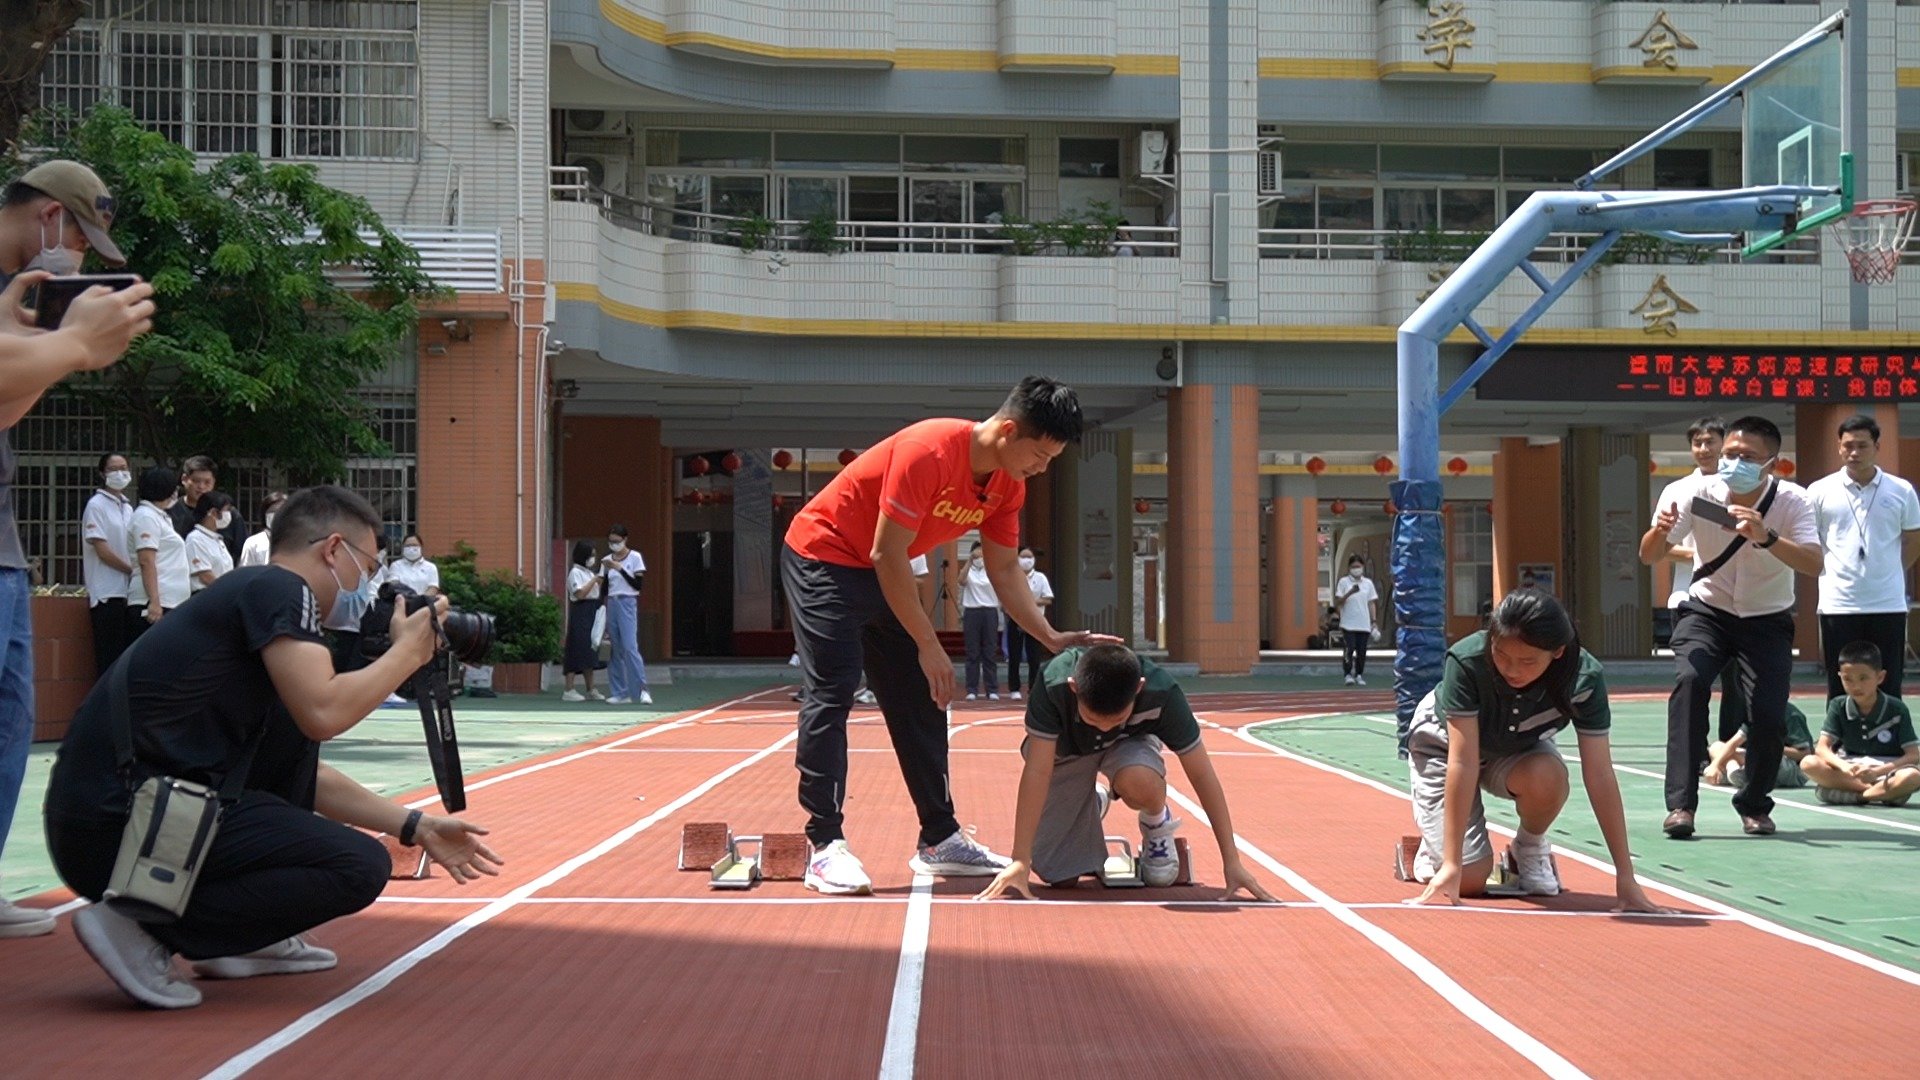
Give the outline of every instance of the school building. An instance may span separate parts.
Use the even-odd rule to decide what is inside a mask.
[[[853,452],[922,417],[987,415],[1022,374],[1045,373],[1077,387],[1095,429],[1030,490],[1024,530],[1058,591],[1056,621],[1123,633],[1210,672],[1245,672],[1265,649],[1301,649],[1317,634],[1333,575],[1357,552],[1386,594],[1396,452],[1395,328],[1446,272],[1531,191],[1562,186],[1816,23],[1831,4],[1592,3],[1570,0],[520,0],[270,4],[262,0],[101,1],[49,61],[46,100],[80,106],[107,95],[206,154],[245,149],[312,163],[416,239],[458,298],[422,321],[410,360],[373,388],[395,455],[356,463],[350,478],[441,551],[464,539],[491,565],[554,583],[563,544],[626,522],[650,567],[641,620],[645,655],[786,655],[773,555],[790,513]],[[1569,601],[1596,653],[1646,656],[1667,584],[1634,557],[1654,492],[1691,467],[1680,434],[1696,414],[1761,412],[1781,424],[1798,480],[1833,469],[1833,426],[1861,406],[1879,416],[1889,470],[1920,458],[1901,438],[1903,405],[1920,399],[1920,271],[1870,293],[1853,289],[1838,245],[1813,236],[1760,260],[1636,236],[1585,277],[1444,422],[1449,633],[1472,630],[1486,604],[1527,577]],[[1865,0],[1851,5],[1872,54],[1860,194],[1885,197],[1920,184],[1920,66],[1920,6]],[[80,404],[22,425],[22,519],[58,567],[88,486]],[[1627,188],[1736,188],[1742,175],[1738,119],[1708,125],[1626,169]],[[1508,324],[1538,292],[1517,275],[1478,314],[1490,328]],[[1571,234],[1535,253],[1551,276],[1584,250]],[[1480,350],[1463,334],[1442,357],[1447,382]]]

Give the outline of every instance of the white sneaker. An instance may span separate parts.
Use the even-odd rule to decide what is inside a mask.
[[[1344,685],[1351,686],[1355,685],[1355,676],[1348,674],[1344,678]]]
[[[1509,847],[1508,854],[1512,862],[1520,887],[1527,895],[1549,897],[1559,895],[1561,888],[1549,845],[1543,841],[1537,849],[1522,849],[1517,844]]]
[[[1106,785],[1096,782],[1095,789],[1097,820],[1103,821],[1113,802],[1113,793]]]
[[[855,703],[863,705],[877,705],[877,699],[871,690],[863,688],[856,693],[855,698]]]
[[[1000,696],[997,692],[990,692],[987,696],[989,700],[999,700]]]
[[[1860,792],[1830,788],[1822,786],[1817,788],[1816,797],[1820,803],[1831,805],[1854,806],[1864,805],[1864,799]]]
[[[586,695],[589,699],[603,702],[607,700],[607,696],[596,689],[594,690],[589,690]]]
[[[846,841],[842,838],[816,849],[804,877],[804,887],[828,895],[870,894],[873,887],[862,863],[850,850]]]
[[[800,659],[796,653],[791,654],[788,662],[788,666],[798,668],[800,665]]]
[[[578,692],[573,690],[567,690],[561,696],[561,700],[565,702],[583,702],[587,700],[585,696]]]
[[[1140,826],[1141,843],[1140,870],[1142,879],[1149,887],[1165,887],[1174,884],[1179,874],[1179,858],[1174,843],[1174,836],[1182,822],[1173,816],[1170,809],[1163,811],[1163,819],[1158,825],[1150,825],[1142,819]]]
[[[1363,686],[1367,685],[1366,681],[1363,675],[1355,675],[1354,680],[1355,685],[1359,686]]]
[[[197,1007],[202,1001],[201,992],[175,974],[171,950],[151,936],[139,923],[96,903],[76,912],[73,919],[74,931],[81,945],[122,990],[139,1003],[162,1010]]]
[[[631,699],[624,697],[610,697],[605,700],[607,704],[614,705],[625,705],[632,704]]]
[[[970,701],[976,701],[978,697],[977,693],[969,692],[966,696],[965,700]]]
[[[652,705],[654,701],[649,691],[643,690],[640,694],[638,700],[640,704],[647,705]]]
[[[236,979],[267,975],[307,973],[328,970],[337,965],[337,956],[332,951],[310,944],[302,937],[296,935],[266,948],[242,955],[194,962],[191,969],[201,978],[216,979]]]
[[[1010,860],[993,852],[972,840],[963,829],[957,831],[935,846],[921,846],[908,865],[917,873],[927,873],[948,876],[994,876],[1011,864]]]
[[[1419,884],[1427,884],[1439,873],[1440,857],[1432,852],[1423,838],[1416,852],[1412,870],[1414,881]]]
[[[1020,691],[1015,690],[1010,693],[1011,700],[1017,701],[1022,700],[1022,695]]]
[[[1741,788],[1745,787],[1746,771],[1743,764],[1733,763],[1727,768],[1725,776],[1726,786],[1736,788]]]
[[[56,926],[55,916],[43,909],[21,907],[7,900],[0,900],[0,939],[33,937],[52,933]]]

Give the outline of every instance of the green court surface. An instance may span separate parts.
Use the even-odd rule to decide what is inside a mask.
[[[1904,808],[1824,806],[1808,788],[1775,791],[1777,835],[1769,838],[1746,837],[1730,804],[1731,789],[1702,788],[1698,834],[1690,841],[1672,841],[1662,835],[1665,700],[1614,701],[1611,749],[1625,807],[1637,873],[1645,880],[1668,883],[1790,927],[1920,971],[1920,802]],[[1409,775],[1395,753],[1395,726],[1391,713],[1360,713],[1287,720],[1253,729],[1257,738],[1300,755],[1406,790]],[[1573,791],[1552,833],[1553,843],[1606,860],[1606,851],[1584,791],[1572,736],[1562,734],[1559,745],[1568,754]],[[1519,823],[1510,801],[1486,799],[1489,819],[1511,827]],[[1796,698],[1796,704],[1814,718],[1824,706],[1818,698]],[[1381,873],[1387,875],[1392,838],[1380,837]]]
[[[703,679],[652,688],[653,706],[610,706],[602,702],[563,703],[557,693],[489,699],[456,698],[453,705],[464,772],[470,775],[521,761],[665,717],[711,706],[767,688],[766,680]],[[384,708],[323,748],[323,759],[378,793],[392,794],[431,787],[433,782],[417,706]],[[19,803],[0,865],[0,897],[15,900],[61,886],[47,855],[40,813],[57,743],[40,743],[33,746]],[[769,710],[790,708],[784,697],[770,696]]]

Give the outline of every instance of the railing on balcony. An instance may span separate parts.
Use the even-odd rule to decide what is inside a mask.
[[[1465,232],[1411,233],[1392,230],[1298,230],[1262,229],[1258,246],[1262,258],[1433,262],[1457,263],[1473,250],[1482,234]],[[1739,246],[1715,247],[1677,244],[1650,237],[1624,237],[1609,255],[1608,262],[1658,264],[1742,263]],[[1582,255],[1595,238],[1592,234],[1554,233],[1531,254],[1535,263],[1571,263]],[[1819,236],[1810,234],[1768,254],[1765,262],[1806,264],[1819,262]],[[1909,260],[1920,254],[1919,247],[1908,254]]]
[[[418,251],[423,271],[435,285],[463,293],[501,292],[503,276],[501,235],[497,230],[433,227],[400,226],[391,231]],[[337,285],[351,290],[369,287],[370,280],[362,268],[347,265],[330,270],[329,275]],[[373,234],[365,233],[363,239],[374,240]],[[309,230],[309,239],[316,234]]]
[[[1179,228],[1158,226],[1121,226],[1111,234],[1088,225],[1062,236],[1025,222],[933,222],[768,220],[764,218],[708,213],[622,196],[590,186],[582,169],[555,166],[551,192],[554,200],[584,202],[598,206],[602,215],[626,228],[673,239],[780,252],[826,252],[1083,256],[1177,256]]]

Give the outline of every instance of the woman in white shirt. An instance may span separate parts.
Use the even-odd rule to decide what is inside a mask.
[[[191,593],[197,593],[234,568],[232,556],[220,531],[230,527],[232,519],[232,498],[224,493],[212,491],[202,495],[194,510],[196,517],[194,526],[184,539],[187,556]]]
[[[593,687],[593,675],[597,665],[599,643],[593,633],[595,618],[601,609],[601,577],[592,569],[593,547],[590,541],[580,540],[573,545],[567,580],[568,614],[564,667],[565,689],[561,699],[570,702],[606,699]],[[576,677],[585,677],[585,694],[575,689]]]
[[[1038,640],[1025,633],[1015,621],[1007,620],[1009,683],[1012,700],[1020,700],[1022,696],[1020,673],[1023,655],[1028,667],[1027,685],[1030,693],[1042,692],[1041,670],[1047,657],[1044,647]],[[1036,569],[1035,551],[1028,546],[1019,550],[1019,565],[1026,576],[1029,589],[1037,605],[1045,612],[1055,597],[1047,575]]]
[[[102,484],[87,504],[82,517],[83,557],[83,580],[87,591],[97,674],[103,674],[124,650],[127,640],[127,596],[132,565],[128,553],[128,528],[133,507],[127,496],[132,477],[126,456],[111,451],[100,459],[98,469]]]
[[[609,527],[608,541],[609,553],[600,560],[607,610],[607,629],[612,651],[609,674],[612,696],[607,699],[609,704],[652,704],[643,660],[637,645],[637,603],[646,564],[641,555],[629,547],[629,529],[620,523]]]
[[[130,517],[128,547],[134,558],[135,571],[130,577],[128,601],[129,619],[129,645],[162,616],[188,600],[191,587],[185,543],[174,526],[169,509],[179,497],[179,476],[173,469],[157,465],[142,472],[137,491],[141,501]]]
[[[441,590],[437,564],[424,558],[424,545],[418,533],[410,533],[403,538],[401,549],[401,559],[388,564],[386,580],[408,587],[419,595],[428,596],[440,595]]]
[[[266,566],[270,559],[270,530],[280,507],[287,499],[286,493],[274,491],[269,493],[262,504],[264,524],[261,529],[247,538],[243,545],[237,566]]]

